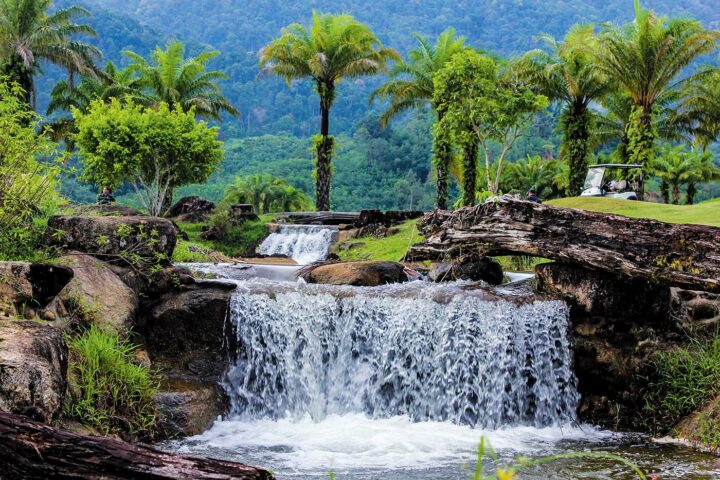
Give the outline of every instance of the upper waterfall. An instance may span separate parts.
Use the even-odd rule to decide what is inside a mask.
[[[404,414],[417,421],[437,420],[492,428],[509,425],[547,426],[564,424],[574,419],[578,398],[571,363],[572,356],[568,339],[568,312],[564,303],[555,301],[516,302],[491,300],[453,285],[439,286],[419,283],[372,288],[340,287],[294,284],[268,286],[261,281],[241,284],[232,302],[231,315],[239,343],[235,366],[228,372],[227,387],[232,403],[232,413],[247,418],[279,417],[308,415],[317,420],[333,414],[361,413],[380,418]]]
[[[325,226],[303,225],[289,225],[281,225],[278,231],[270,234],[259,247],[259,253],[266,255],[274,255],[278,254],[288,256],[300,264],[307,264],[324,259],[327,255],[332,244],[336,230],[331,227]]]

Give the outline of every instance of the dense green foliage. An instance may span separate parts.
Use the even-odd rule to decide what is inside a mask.
[[[36,135],[37,120],[34,114],[27,109],[22,98],[23,94],[18,85],[5,83],[0,77],[0,260],[42,257],[41,238],[45,228],[47,216],[57,208],[58,200],[54,187],[59,171],[59,167],[37,160],[43,157],[51,158],[56,152],[56,145],[51,142],[45,134]]]
[[[256,248],[269,233],[266,223],[271,219],[266,216],[257,221],[247,221],[240,223],[235,223],[230,217],[228,211],[224,210],[211,216],[207,224],[195,224],[180,222],[181,229],[188,234],[189,240],[180,244],[173,255],[173,261],[178,262],[205,261],[216,261],[212,256],[212,252],[218,252],[229,257],[253,256]],[[206,240],[201,237],[204,228],[209,227],[219,234],[217,239],[211,240]]]
[[[87,331],[78,337],[68,339],[68,345],[71,355],[69,369],[69,375],[73,397],[68,404],[68,413],[81,422],[94,428],[105,434],[127,434],[137,437],[152,437],[156,426],[158,412],[155,400],[159,387],[152,373],[147,367],[136,364],[134,356],[135,346],[119,337],[117,333],[104,332],[92,324]]]
[[[688,347],[666,352],[657,353],[653,362],[653,370],[646,400],[645,409],[649,416],[650,427],[657,433],[664,433],[674,426],[681,418],[689,414],[709,399],[720,392],[720,337],[716,336],[709,340],[693,339]]]
[[[131,184],[144,208],[152,215],[157,215],[171,205],[172,191],[177,186],[205,181],[221,161],[222,157],[221,143],[216,140],[217,127],[209,127],[203,122],[196,123],[193,111],[184,113],[179,105],[172,111],[164,102],[154,109],[112,99],[109,104],[98,100],[92,103],[86,114],[74,109],[75,120],[78,131],[76,141],[85,164],[85,177],[94,183],[116,187],[127,181]]]

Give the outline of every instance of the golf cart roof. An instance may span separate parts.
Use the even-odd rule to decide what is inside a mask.
[[[642,165],[636,164],[598,164],[590,166],[587,168],[613,168],[626,169],[643,168]]]

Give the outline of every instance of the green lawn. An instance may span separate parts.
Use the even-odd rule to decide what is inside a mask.
[[[551,200],[546,203],[556,206],[616,214],[633,218],[648,218],[670,223],[701,224],[720,227],[720,198],[707,201],[694,205],[671,205],[645,202],[621,200],[608,198],[588,197],[575,197]]]

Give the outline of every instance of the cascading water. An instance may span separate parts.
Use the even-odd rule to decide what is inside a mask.
[[[371,288],[312,285],[287,281],[287,266],[240,266],[203,264],[194,268],[237,282],[230,311],[238,346],[224,384],[231,401],[231,412],[203,434],[166,445],[172,450],[259,464],[271,468],[279,479],[327,480],[329,468],[342,480],[390,479],[395,480],[465,479],[469,474],[463,466],[474,460],[480,438],[485,437],[506,463],[519,454],[533,456],[611,446],[613,452],[624,451],[647,469],[662,472],[661,478],[715,478],[687,476],[702,462],[707,462],[707,469],[720,474],[710,461],[654,446],[639,452],[636,440],[628,448],[623,438],[574,421],[578,401],[568,336],[568,310],[563,302],[534,299],[523,288],[486,290],[465,282],[434,284],[419,282]],[[560,464],[547,470],[523,471],[523,479],[625,478],[613,464]]]
[[[336,230],[326,226],[300,225],[282,225],[277,232],[271,233],[262,243],[259,248],[259,253],[266,255],[284,255],[291,258],[300,264],[307,264],[324,259],[327,255],[335,234]]]
[[[364,289],[318,287],[301,285],[267,294],[244,288],[233,297],[232,314],[240,347],[236,364],[228,374],[228,392],[232,400],[233,414],[249,417],[310,416],[317,421],[334,414],[364,413],[377,419],[405,414],[414,421],[437,420],[493,428],[513,425],[550,426],[571,422],[578,402],[567,335],[567,310],[564,303],[552,301],[517,304],[507,301],[490,301],[466,294],[454,287],[433,287],[418,285]]]

